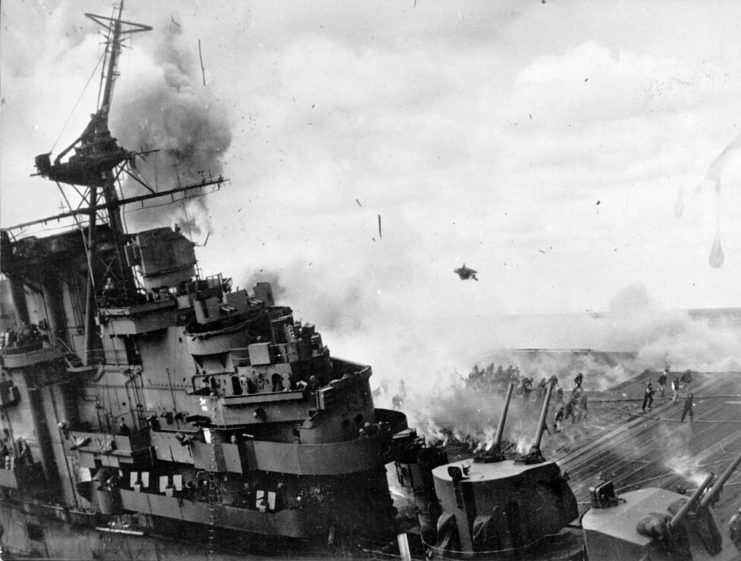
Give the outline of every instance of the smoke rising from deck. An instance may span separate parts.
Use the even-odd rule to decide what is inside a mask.
[[[192,46],[184,43],[181,26],[172,21],[154,27],[152,42],[139,45],[132,55],[132,65],[126,69],[117,90],[111,126],[122,145],[132,151],[159,150],[142,160],[137,158],[137,168],[149,184],[163,190],[219,176],[223,168],[222,157],[231,144],[232,135],[228,115],[209,89],[201,85]],[[178,222],[186,232],[199,233],[210,228],[205,197],[192,197],[183,203],[157,206],[160,201],[152,201],[146,209],[128,211],[127,221],[135,227],[149,227]],[[124,194],[137,194],[146,192],[137,181],[128,180],[124,188]]]
[[[573,379],[578,371],[584,372],[584,386],[587,391],[605,390],[631,378],[647,369],[658,372],[668,367],[674,372],[690,369],[704,371],[725,371],[741,369],[741,327],[721,320],[693,317],[686,311],[666,308],[649,296],[643,285],[633,285],[622,290],[612,300],[608,313],[592,316],[554,317],[550,323],[541,316],[534,321],[503,319],[499,325],[493,317],[487,329],[472,329],[456,334],[455,330],[439,331],[396,326],[392,333],[405,340],[407,349],[415,349],[416,361],[399,354],[397,367],[378,369],[378,363],[385,364],[384,356],[373,362],[376,376],[371,382],[375,386],[384,378],[390,379],[389,392],[380,392],[380,405],[388,407],[397,380],[403,378],[409,395],[402,408],[424,436],[433,441],[453,437],[459,440],[486,443],[486,435],[495,428],[504,396],[479,394],[463,384],[473,364],[464,361],[478,350],[484,351],[475,362],[482,370],[489,364],[518,367],[523,376],[532,376],[536,385],[541,377],[556,375],[567,396],[573,387]],[[505,430],[505,439],[517,443],[519,450],[524,450],[536,428],[537,412],[523,410],[521,398],[514,398]],[[558,343],[557,348],[591,349],[603,352],[528,350],[492,350],[496,342],[509,342],[520,348],[535,340],[547,350],[549,340]],[[568,429],[560,438],[579,437],[579,430]],[[566,324],[573,343],[568,345],[563,333]],[[552,403],[547,422],[552,423],[556,405]],[[378,335],[368,334],[364,340],[367,347]],[[402,341],[394,341],[393,348],[402,347]],[[415,339],[421,333],[427,344]],[[457,356],[457,364],[451,367],[451,359]],[[687,468],[683,472],[697,471]]]
[[[659,428],[656,444],[664,457],[664,465],[669,469],[695,485],[699,486],[709,473],[702,465],[703,459],[690,451],[689,444],[692,428],[689,424],[677,428],[665,426]]]

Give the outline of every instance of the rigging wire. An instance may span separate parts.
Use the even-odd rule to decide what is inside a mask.
[[[90,249],[88,246],[86,237],[79,217],[75,214],[74,219],[82,238],[84,248],[88,267],[89,280],[95,287],[95,282],[93,264],[90,257]],[[58,188],[70,210],[73,209],[59,182],[57,182]],[[91,205],[95,205],[96,201],[91,201]],[[90,223],[88,221],[88,228],[90,227]]]
[[[71,118],[83,97],[104,57],[102,54],[99,58],[97,63],[78,98],[69,114],[60,131],[49,152],[53,152],[55,148]]]

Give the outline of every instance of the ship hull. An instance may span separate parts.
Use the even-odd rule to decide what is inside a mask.
[[[228,561],[248,558],[252,559],[316,557],[334,558],[344,556],[354,557],[363,551],[363,544],[342,543],[339,539],[334,543],[328,543],[328,535],[318,536],[313,540],[267,537],[245,532],[230,531],[201,524],[176,522],[155,517],[103,517],[92,513],[74,512],[58,507],[43,506],[31,503],[0,502],[1,560],[39,559],[92,560],[98,559],[128,561],[139,559],[163,561],[200,561],[207,559]]]

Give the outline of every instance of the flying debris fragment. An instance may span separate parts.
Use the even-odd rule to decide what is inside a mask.
[[[355,200],[358,206],[362,208],[363,206],[357,197]]]
[[[202,79],[203,85],[205,88],[206,84],[205,67],[203,61],[201,45],[201,42],[199,38],[198,40],[198,49],[200,65],[201,70],[202,74]]]
[[[459,276],[461,280],[467,280],[472,279],[477,281],[480,280],[476,277],[477,271],[471,268],[466,267],[464,262],[462,266],[452,271]]]
[[[379,239],[382,239],[382,221],[381,216],[382,215],[378,214],[378,227]]]

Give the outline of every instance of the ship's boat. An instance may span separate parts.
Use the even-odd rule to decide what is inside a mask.
[[[243,549],[258,543],[343,544],[385,542],[394,536],[395,518],[384,467],[412,436],[402,413],[374,408],[369,382],[372,367],[332,356],[316,326],[295,320],[291,308],[276,302],[270,283],[260,282],[248,289],[234,287],[231,279],[218,274],[205,276],[199,273],[193,243],[175,226],[128,233],[121,223],[122,205],[224,185],[221,177],[127,198],[117,195],[117,183],[136,155],[120,147],[107,128],[117,60],[124,36],[151,28],[122,20],[122,4],[112,17],[88,15],[108,30],[101,103],[82,135],[52,161],[48,153],[35,158],[40,176],[81,189],[84,204],[54,218],[77,217],[78,227],[67,232],[24,238],[19,227],[4,228],[0,242],[0,266],[14,306],[17,324],[2,333],[0,355],[0,519],[4,554],[110,558],[116,546],[95,537],[104,532],[135,536],[166,536],[205,545],[211,554],[228,541]],[[72,549],[64,535],[81,536]]]

